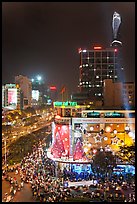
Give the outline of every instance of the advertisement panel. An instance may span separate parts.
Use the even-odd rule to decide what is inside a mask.
[[[55,130],[53,130],[53,134],[52,137],[53,135],[52,142],[53,140],[52,147],[52,153],[54,157],[55,158],[65,156],[69,156],[70,142],[69,133],[70,135],[69,125],[56,124],[55,123],[53,128],[53,126],[51,127]]]
[[[8,105],[17,105],[17,89],[15,88],[9,88],[8,91]]]
[[[32,90],[32,99],[38,101],[39,99],[39,90]]]

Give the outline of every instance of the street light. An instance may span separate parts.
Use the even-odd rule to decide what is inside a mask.
[[[6,154],[6,135],[4,138],[5,150],[5,167],[7,165],[7,161]]]

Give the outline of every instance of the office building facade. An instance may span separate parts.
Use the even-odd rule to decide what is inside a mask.
[[[110,79],[106,79],[105,81],[104,79],[103,97],[104,105],[106,107],[120,107],[126,109],[134,109],[135,107],[135,83],[133,82],[127,82],[121,83],[123,82],[118,82],[112,83],[114,82]]]
[[[23,100],[23,107],[24,109],[31,106],[32,92],[32,85],[30,79],[27,77],[25,76],[19,75],[15,77],[15,83],[18,84],[19,84],[22,94]]]
[[[112,48],[102,49],[102,47],[94,47],[94,49],[89,50],[85,50],[79,49],[80,60],[79,73],[79,84],[78,86],[81,93],[83,92],[88,93],[90,98],[93,100],[102,100],[103,96],[103,81],[106,79],[112,79],[113,83],[119,81],[119,79],[117,67],[118,67],[117,63],[117,59],[118,49],[116,48]]]

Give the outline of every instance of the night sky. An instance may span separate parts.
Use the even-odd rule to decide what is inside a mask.
[[[121,27],[121,38],[123,45],[123,64],[125,71],[125,81],[135,81],[135,2],[54,2],[21,2],[9,3],[3,2],[2,5],[2,84],[7,83],[14,83],[14,77],[20,74],[32,78],[39,74],[45,81],[49,85],[56,85],[59,91],[64,84],[66,86],[70,93],[77,91],[77,88],[79,76],[79,59],[78,48],[87,49],[92,49],[95,44],[101,45],[105,48],[109,47],[112,39],[112,18],[114,11],[118,12],[121,16],[122,20]]]

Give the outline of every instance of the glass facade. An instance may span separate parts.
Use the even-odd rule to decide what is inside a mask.
[[[82,50],[79,52],[80,56],[80,64],[79,69],[80,73],[79,80],[79,86],[80,92],[85,92],[89,93],[91,97],[95,97],[97,99],[102,97],[103,91],[103,80],[106,79],[112,79],[114,83],[118,81],[117,66],[117,52],[119,51],[113,48],[107,48],[109,49],[89,50]]]

